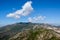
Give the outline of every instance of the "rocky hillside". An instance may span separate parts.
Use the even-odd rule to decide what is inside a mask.
[[[34,28],[36,29],[32,29],[21,32],[10,38],[9,40],[60,40],[60,36],[57,35],[60,35],[60,34],[56,33],[55,31],[43,28]]]
[[[56,27],[52,25],[46,24],[40,23],[42,24],[38,23],[29,23],[31,22],[26,23],[20,22],[21,23],[17,23],[10,25],[5,26],[0,28],[0,40],[54,40],[52,39],[57,40],[59,40],[60,36],[60,28],[56,28]]]

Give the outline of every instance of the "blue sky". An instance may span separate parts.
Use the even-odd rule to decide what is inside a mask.
[[[5,25],[14,23],[19,22],[28,22],[27,18],[28,19],[30,16],[30,21],[31,19],[36,21],[36,22],[43,23],[57,24],[60,24],[60,0],[0,0],[0,25]],[[18,10],[24,9],[22,7],[25,3],[29,2],[30,1],[33,3],[31,5],[33,9],[32,12],[28,13],[30,14],[26,16],[21,16],[21,14],[19,19],[18,19],[7,17],[6,17],[8,14],[16,12]],[[41,16],[42,18],[40,18],[40,20],[37,20],[37,21],[34,19],[33,19],[34,17],[38,19],[38,17],[36,16]],[[46,17],[45,19],[44,17],[44,15]],[[41,19],[43,18],[43,19],[42,21]]]

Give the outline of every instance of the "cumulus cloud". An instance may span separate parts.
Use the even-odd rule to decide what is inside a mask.
[[[28,21],[31,22],[37,22],[45,19],[47,17],[45,16],[37,16],[32,18],[30,17],[29,16]]]
[[[32,5],[31,7],[32,1],[29,1],[25,3],[22,7],[23,8],[12,13],[7,14],[7,17],[18,18],[20,18],[22,16],[26,16],[30,14],[30,12],[34,11],[33,10]]]

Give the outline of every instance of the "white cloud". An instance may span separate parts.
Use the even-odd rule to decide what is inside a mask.
[[[7,15],[7,17],[19,18],[21,17],[15,14],[10,13],[10,14]]]
[[[32,22],[33,20],[30,16],[28,19],[29,22]]]
[[[32,1],[29,1],[25,3],[22,7],[23,8],[12,13],[7,14],[7,17],[18,18],[20,18],[22,16],[26,16],[30,14],[30,13],[33,9],[31,5],[32,3]]]
[[[45,16],[37,16],[32,18],[30,17],[29,16],[28,21],[31,22],[37,22],[45,19],[47,17]]]

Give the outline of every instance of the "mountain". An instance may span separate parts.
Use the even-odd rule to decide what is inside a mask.
[[[50,30],[43,28],[34,28],[36,29],[32,29],[21,32],[10,38],[9,40],[60,40],[60,36],[57,35],[60,35],[60,34],[59,34],[52,30]]]
[[[31,22],[28,22],[26,23],[26,22],[15,23],[15,24],[8,25],[0,28],[0,40],[25,40],[25,36],[27,39],[26,40],[33,40],[33,39],[36,40],[35,38],[36,37],[36,35],[40,35],[41,30],[43,33],[41,33],[42,35],[45,35],[45,34],[43,34],[43,33],[46,33],[46,36],[48,34],[48,36],[50,36],[50,34],[53,36],[51,37],[52,38],[52,37],[56,37],[58,40],[60,36],[59,35],[60,35],[60,32],[59,31],[60,31],[60,28],[57,28],[54,26],[52,25],[41,23],[41,24],[40,23],[31,23]],[[55,34],[56,36],[54,36]],[[39,39],[38,36],[37,37]],[[46,38],[47,40],[49,40]],[[29,35],[29,38],[28,38]],[[15,37],[17,37],[15,38]],[[32,37],[30,38],[30,37]],[[48,30],[49,30],[49,31]],[[30,33],[31,32],[31,33]],[[47,32],[47,33],[46,32]],[[52,34],[53,34],[53,35]],[[20,36],[19,35],[20,35]],[[40,37],[40,36],[39,37]],[[56,36],[57,36],[57,37]],[[44,37],[43,38],[44,38]],[[41,39],[42,40],[42,39]]]

